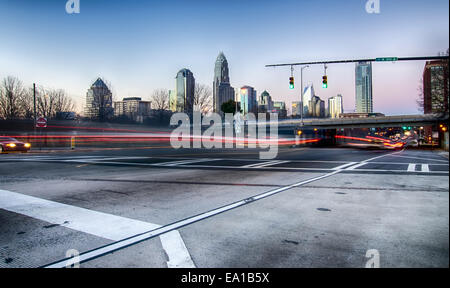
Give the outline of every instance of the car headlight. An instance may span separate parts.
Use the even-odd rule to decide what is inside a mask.
[[[27,148],[30,148],[31,146],[31,144],[29,143],[25,143],[25,145],[23,145]]]
[[[5,146],[9,147],[13,148],[16,147],[16,144],[12,143],[10,143]]]

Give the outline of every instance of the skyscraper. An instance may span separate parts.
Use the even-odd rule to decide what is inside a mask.
[[[442,60],[436,61],[427,61],[424,69],[423,78],[423,108],[425,114],[434,113],[444,113],[449,111],[449,78],[448,61]]]
[[[88,90],[86,96],[85,117],[93,119],[106,120],[112,117],[114,113],[112,99],[112,93],[102,79],[98,78],[92,85]]]
[[[331,118],[339,118],[340,116],[343,112],[343,100],[342,95],[338,94],[337,96],[331,97],[328,100],[328,113]]]
[[[275,101],[273,104],[273,108],[272,112],[273,112],[277,113],[279,118],[282,119],[286,118],[287,116],[287,111],[285,102],[281,101]]]
[[[240,105],[242,112],[243,115],[247,115],[249,113],[257,113],[257,102],[256,91],[253,87],[247,86],[243,86],[240,90]]]
[[[308,105],[309,113],[309,117],[318,118],[324,118],[325,116],[325,102],[322,100],[317,96],[313,96],[311,100],[309,101]]]
[[[188,69],[185,68],[180,70],[177,74],[176,79],[176,86],[175,93],[171,93],[170,106],[174,111],[172,112],[179,112],[192,113],[193,109],[195,88],[195,79],[192,72]]]
[[[265,113],[263,112],[268,112],[272,110],[273,110],[273,103],[272,98],[268,92],[267,91],[263,91],[265,92],[262,92],[258,101],[258,112]]]
[[[292,104],[292,117],[300,117],[301,115],[301,101],[293,101]]]
[[[356,64],[355,74],[356,98],[356,113],[373,113],[373,99],[372,76],[372,62],[360,62]]]
[[[221,108],[222,104],[229,101],[234,99],[235,94],[234,89],[230,84],[228,64],[227,59],[221,51],[216,60],[214,72],[213,93],[213,106],[214,112],[219,113],[221,112]]]
[[[315,93],[313,85],[308,85],[310,86],[305,87],[302,97],[303,105],[303,115],[305,118],[310,117],[312,117],[313,112],[310,106],[309,105],[312,99],[315,95]]]

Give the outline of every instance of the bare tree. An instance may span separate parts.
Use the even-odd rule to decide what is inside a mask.
[[[49,93],[53,94],[56,99],[54,111],[56,112],[54,113],[63,112],[70,112],[74,110],[75,108],[74,103],[73,103],[71,98],[67,96],[67,95],[65,91],[61,89],[56,89],[58,90],[53,90]]]
[[[74,110],[74,105],[71,98],[67,96],[66,92],[61,89],[46,89],[43,87],[38,87],[37,90],[36,105],[37,103],[37,114],[46,118],[55,118],[58,112],[70,112]]]
[[[164,110],[168,110],[169,108],[169,95],[168,90],[164,89],[155,89],[151,96],[152,106],[153,109],[161,111]]]
[[[32,119],[34,115],[34,101],[33,88],[31,87],[27,89],[26,90],[21,100],[21,104],[22,110],[23,115],[22,116],[26,119]]]
[[[416,100],[417,105],[418,109],[418,111],[423,113],[424,111],[424,94],[423,81],[423,77],[422,77],[419,85],[417,89],[418,93],[418,98]]]
[[[195,111],[199,111],[204,115],[210,112],[212,108],[212,91],[210,87],[206,85],[196,83],[195,86],[193,104],[193,110]]]
[[[0,87],[0,117],[6,119],[13,119],[21,117],[23,113],[21,106],[22,99],[23,99],[26,92],[22,83],[18,78],[12,76],[8,76],[2,80]]]

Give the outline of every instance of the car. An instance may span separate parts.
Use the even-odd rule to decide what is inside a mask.
[[[17,152],[27,153],[31,148],[31,144],[18,141],[17,139],[10,137],[8,137],[0,136],[0,153]]]

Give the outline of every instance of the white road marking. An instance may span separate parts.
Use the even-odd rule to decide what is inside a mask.
[[[281,164],[289,163],[291,161],[274,161],[271,163],[264,163],[260,165],[256,166],[256,168],[261,168],[268,167]]]
[[[248,204],[294,188],[335,175],[346,170],[336,170],[336,171],[317,177],[273,190],[248,198],[236,202],[228,205],[217,208],[201,214],[196,215],[174,223],[140,234],[133,237],[104,246],[98,249],[93,250],[80,254],[79,258],[81,263],[100,256],[108,254],[134,244],[156,237],[202,220],[225,212]],[[68,259],[63,259],[46,267],[64,267]],[[362,164],[364,164],[368,161],[391,155],[390,153],[363,161]]]
[[[408,167],[407,171],[410,172],[415,172],[416,166],[416,164],[409,164]]]
[[[421,166],[421,170],[422,172],[426,172],[426,173],[430,172],[429,167],[429,165],[427,164],[422,164]]]
[[[196,163],[212,161],[214,161],[217,159],[205,158],[203,159],[194,159],[178,161],[175,161],[163,163],[159,163],[158,165],[162,166],[166,166],[171,167],[176,166],[189,164]]]
[[[282,164],[290,162],[290,161],[273,160],[273,161],[264,162],[241,166],[240,168],[260,168],[267,167],[275,165]]]
[[[160,236],[188,225],[202,220],[222,213],[227,211],[270,196],[294,188],[334,175],[342,171],[341,169],[327,174],[304,181],[261,194],[254,197],[245,199],[207,212],[167,225],[127,239],[103,246],[103,247],[86,252],[79,255],[80,263],[85,262],[91,259],[119,250],[123,248],[149,239]],[[65,259],[58,262],[52,263],[44,268],[50,268],[65,267],[68,259]]]
[[[186,246],[180,234],[177,230],[175,230],[165,234],[160,235],[161,242],[164,249],[168,255],[169,261],[167,262],[168,268],[196,268]]]
[[[358,163],[356,162],[352,162],[350,163],[346,163],[348,164],[341,165],[337,167],[333,168],[333,170],[339,170],[349,167],[347,166],[351,166]]]
[[[344,170],[355,170],[355,169],[363,166],[369,163],[365,162],[361,162],[363,163],[360,163],[356,165],[349,167],[346,169]]]
[[[104,213],[73,206],[34,197],[22,194],[4,190],[0,190],[0,208],[9,211],[20,214],[64,227],[79,231],[114,241],[119,241],[138,234],[161,227],[160,225]],[[164,248],[169,258],[168,266],[172,267],[195,268],[193,263],[181,237],[177,231],[172,231],[176,233],[168,233],[161,241]],[[168,243],[163,242],[168,241]]]
[[[435,161],[448,163],[449,161],[444,160],[440,159],[429,158],[415,157],[411,156],[395,155],[391,155],[394,157],[406,158],[411,159],[415,159],[431,161]]]

